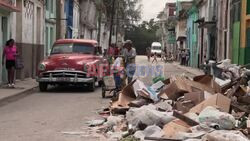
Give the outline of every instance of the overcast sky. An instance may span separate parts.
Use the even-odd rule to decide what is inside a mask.
[[[164,7],[167,2],[173,2],[176,0],[142,0],[142,20],[146,20],[147,21],[153,18],[156,18],[159,12],[162,11]]]

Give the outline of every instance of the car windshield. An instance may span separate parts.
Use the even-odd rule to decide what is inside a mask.
[[[152,49],[155,50],[161,50],[161,47],[159,46],[153,46]]]
[[[94,47],[90,45],[86,44],[55,44],[52,49],[51,54],[61,54],[76,53],[89,54],[93,54],[94,52]]]

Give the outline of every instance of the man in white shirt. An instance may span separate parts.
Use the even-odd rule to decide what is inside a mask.
[[[124,51],[125,64],[126,68],[127,75],[128,79],[128,84],[132,82],[134,74],[135,74],[136,70],[136,66],[135,62],[136,56],[136,51],[134,47],[133,49],[133,44],[131,40],[127,40],[125,43],[124,47],[127,48]]]

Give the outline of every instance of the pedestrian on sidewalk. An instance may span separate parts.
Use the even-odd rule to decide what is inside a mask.
[[[186,51],[186,61],[185,59],[186,63],[185,61],[186,66],[189,66],[190,54],[190,52],[188,48]]]
[[[14,84],[15,70],[16,62],[17,50],[14,39],[11,39],[6,42],[6,45],[3,52],[2,59],[2,61],[3,67],[5,63],[6,67],[6,68],[8,72],[8,87],[13,87],[14,89]]]
[[[186,54],[184,50],[181,52],[181,65],[185,65],[186,63]]]
[[[125,43],[124,47],[127,49],[124,50],[124,54],[125,62],[126,70],[128,82],[128,84],[132,82],[134,74],[135,74],[136,70],[136,66],[135,62],[136,56],[136,50],[133,46],[133,44],[131,40],[127,40]]]
[[[154,54],[152,63],[156,62],[157,63],[158,63],[157,58],[157,54],[155,52]]]

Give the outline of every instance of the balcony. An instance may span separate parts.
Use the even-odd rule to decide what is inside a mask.
[[[9,12],[19,12],[22,11],[15,6],[15,1],[13,0],[1,0],[0,3],[0,9],[2,9]]]

